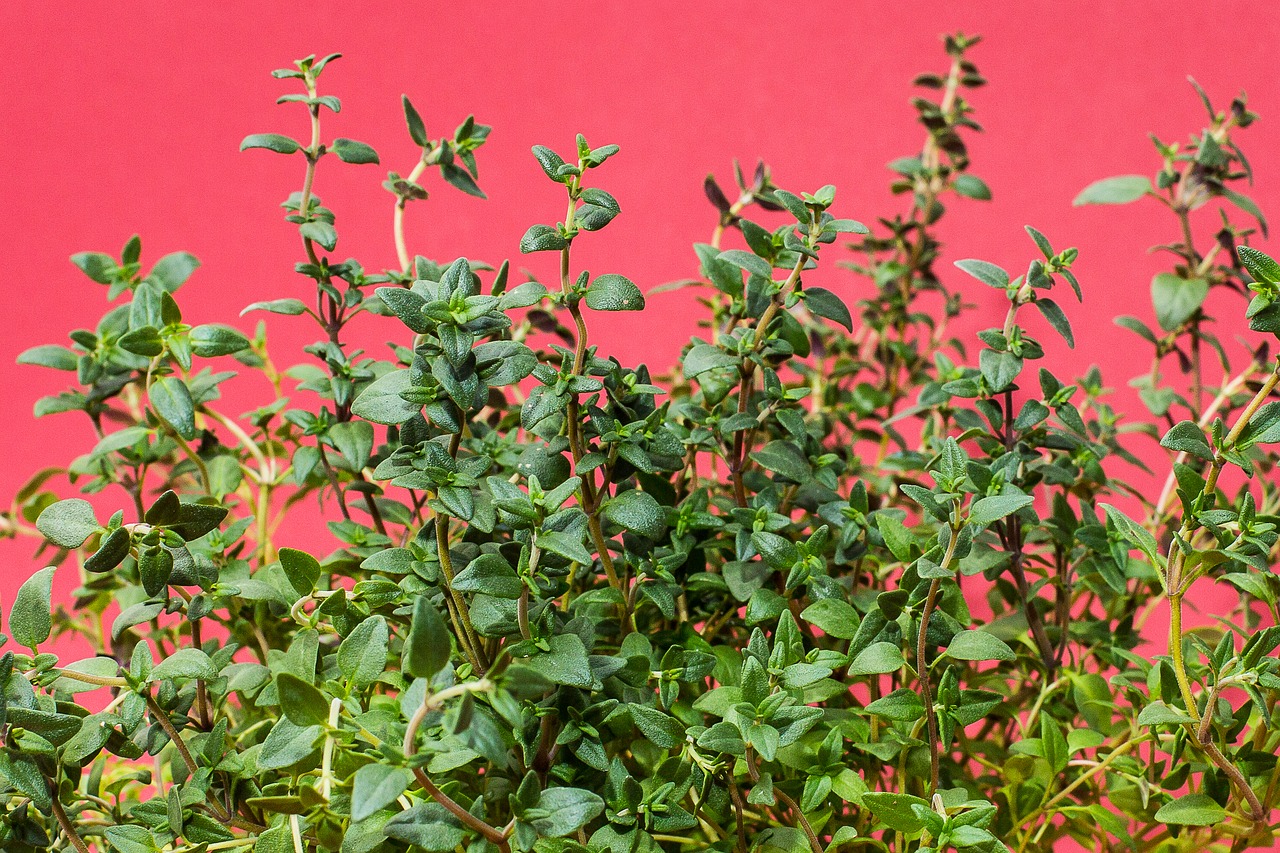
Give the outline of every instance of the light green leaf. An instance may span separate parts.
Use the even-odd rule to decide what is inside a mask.
[[[1100,180],[1093,183],[1082,190],[1073,201],[1074,206],[1094,204],[1124,204],[1139,199],[1151,191],[1151,182],[1147,177],[1139,175],[1123,175]]]
[[[1202,278],[1184,279],[1174,274],[1165,272],[1155,275],[1151,284],[1151,296],[1158,322],[1165,331],[1172,331],[1177,329],[1193,316],[1206,300],[1209,289],[1208,282]]]
[[[985,527],[996,521],[1033,504],[1033,497],[1028,495],[1009,494],[984,497],[979,499],[971,505],[968,519],[969,523],[981,527]]]
[[[1155,814],[1155,820],[1172,825],[1207,826],[1219,823],[1226,818],[1226,812],[1224,808],[1207,795],[1196,793],[1183,796],[1165,804]]]
[[[92,535],[101,529],[95,517],[92,505],[87,501],[77,498],[73,498],[56,502],[45,508],[37,519],[36,528],[50,541],[64,548],[78,548]]]
[[[9,632],[13,640],[20,645],[32,649],[47,641],[51,633],[51,601],[52,581],[55,570],[52,566],[36,571],[19,588],[9,615]]]
[[[413,780],[413,773],[406,768],[390,766],[376,762],[359,767],[355,775],[351,799],[351,821],[361,821],[395,802],[407,789]]]
[[[953,637],[946,650],[946,655],[955,659],[973,661],[1011,661],[1016,659],[1016,655],[1006,643],[988,632],[979,630],[966,630],[958,633]]]
[[[389,630],[385,617],[375,614],[361,622],[341,643],[337,652],[338,667],[353,685],[359,687],[374,682],[386,669],[389,640]]]
[[[556,787],[543,790],[534,809],[529,810],[526,819],[543,837],[563,837],[575,832],[604,811],[604,801],[596,794],[590,791],[574,788]]]
[[[218,678],[218,669],[210,657],[203,651],[195,648],[188,647],[179,649],[161,660],[151,672],[151,682],[169,679],[195,679],[210,680]]]
[[[887,674],[896,672],[904,666],[905,662],[902,656],[901,649],[895,644],[884,641],[873,643],[857,655],[848,668],[848,674],[854,676]]]

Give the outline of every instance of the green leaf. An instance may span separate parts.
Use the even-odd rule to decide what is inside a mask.
[[[733,249],[724,251],[717,256],[717,260],[726,262],[755,275],[771,279],[773,270],[772,265],[764,259],[746,250]]]
[[[413,780],[413,773],[406,768],[391,766],[375,762],[361,767],[356,771],[351,798],[351,821],[361,821],[395,802],[406,791]]]
[[[1010,280],[1008,273],[1000,267],[986,261],[975,259],[965,259],[955,261],[955,266],[992,288],[1004,289],[1009,286]]]
[[[1009,388],[1016,380],[1023,366],[1023,360],[1019,357],[1010,352],[998,351],[990,349],[983,349],[979,355],[979,365],[981,373],[993,393],[1001,392]]]
[[[402,104],[410,136],[414,143],[420,147],[426,147],[429,141],[422,118],[410,101],[407,95],[402,95]]]
[[[770,442],[758,450],[750,454],[750,458],[766,470],[790,482],[803,485],[814,477],[808,461],[800,449],[788,441],[779,439]]]
[[[12,726],[24,728],[38,735],[56,746],[61,746],[77,734],[81,727],[81,720],[78,716],[37,709],[31,709],[11,704],[6,710],[6,723]]]
[[[403,670],[409,675],[416,678],[431,678],[448,663],[452,649],[449,631],[435,606],[426,595],[420,595],[415,599],[410,630],[405,641],[402,657]]]
[[[148,274],[147,279],[158,283],[165,292],[171,293],[175,291],[185,283],[200,265],[200,261],[193,255],[187,252],[180,251],[165,255],[159,259]]]
[[[418,414],[422,410],[422,405],[407,402],[402,395],[412,387],[409,369],[402,369],[388,372],[366,387],[356,398],[352,406],[352,412],[358,416],[375,423],[398,426]]]
[[[1215,455],[1200,427],[1194,421],[1185,420],[1178,423],[1166,432],[1159,443],[1162,447],[1179,452],[1185,452],[1207,461],[1213,461]]]
[[[958,633],[953,637],[946,650],[946,655],[955,659],[973,661],[995,660],[1000,661],[1011,661],[1016,659],[1016,655],[1006,643],[990,633],[980,630],[966,630]]]
[[[585,302],[590,309],[601,311],[631,311],[642,310],[645,305],[644,296],[636,285],[624,276],[613,274],[607,274],[598,277],[591,282],[585,297]]]
[[[338,138],[333,141],[332,150],[343,162],[354,164],[379,164],[379,159],[377,153],[373,148],[365,143],[346,138]]]
[[[463,846],[468,834],[456,817],[435,802],[420,803],[405,811],[398,814],[385,824],[384,831],[386,836],[432,853],[444,853]]]
[[[280,705],[285,716],[297,726],[323,725],[327,722],[329,711],[329,703],[323,693],[312,684],[287,671],[277,674],[276,682]]]
[[[1159,273],[1153,278],[1151,286],[1151,296],[1159,324],[1166,331],[1174,331],[1190,319],[1203,304],[1208,294],[1209,287],[1208,282],[1202,279],[1183,279],[1172,273]]]
[[[820,287],[809,287],[804,292],[804,305],[814,314],[837,323],[851,332],[853,328],[853,321],[849,309],[837,295],[830,291]]]
[[[1268,236],[1269,225],[1261,209],[1255,201],[1250,197],[1224,186],[1220,190],[1224,198],[1253,217],[1258,221],[1261,232],[1264,237]]]
[[[866,712],[887,718],[894,721],[905,722],[912,722],[923,718],[925,711],[924,703],[916,692],[909,688],[899,688],[891,693],[872,702],[865,708]]]
[[[51,595],[54,567],[47,567],[32,574],[19,588],[9,615],[9,633],[15,642],[27,648],[34,649],[48,640],[51,633]]]
[[[194,402],[186,383],[178,376],[163,376],[153,382],[148,393],[148,398],[152,408],[178,435],[189,441],[196,437],[196,431],[194,415]]]
[[[684,356],[682,360],[682,369],[686,379],[693,379],[710,370],[735,367],[739,364],[739,359],[716,346],[709,344],[695,344]]]
[[[980,200],[990,200],[992,196],[990,189],[980,178],[967,174],[960,174],[954,179],[953,186],[957,193],[965,197]]]
[[[1268,255],[1256,249],[1246,246],[1238,246],[1236,251],[1241,262],[1253,277],[1255,281],[1276,284],[1280,284],[1280,265]]]
[[[1137,723],[1142,726],[1161,725],[1173,725],[1178,726],[1196,722],[1186,712],[1181,709],[1171,706],[1160,700],[1155,700],[1144,706],[1137,719]]]
[[[361,622],[340,644],[337,653],[338,667],[353,686],[362,687],[377,680],[386,669],[389,640],[389,630],[385,617],[375,614]]]
[[[305,552],[290,548],[280,548],[278,556],[285,574],[291,585],[300,596],[309,595],[315,588],[321,573],[321,566],[316,558]]]
[[[1158,555],[1158,546],[1154,536],[1118,509],[1108,504],[1098,504],[1104,511],[1111,525],[1131,546],[1141,550],[1153,566],[1161,566],[1161,561]]]
[[[829,229],[839,233],[852,233],[862,235],[870,234],[870,230],[862,223],[851,219],[841,219],[837,218],[829,221],[824,225],[824,230]]]
[[[893,643],[881,641],[872,644],[858,654],[848,668],[848,674],[854,676],[887,674],[896,672],[904,666],[905,662],[900,648]]]
[[[924,827],[924,821],[918,816],[917,809],[931,811],[928,801],[913,795],[875,791],[863,794],[863,805],[871,811],[877,819],[892,829],[905,833],[915,833]]]
[[[101,678],[113,678],[119,675],[120,665],[114,658],[102,656],[95,656],[61,666],[61,670],[80,673]],[[53,682],[50,689],[65,693],[75,693],[90,692],[101,688],[103,686],[69,677],[60,677]]]
[[[675,718],[659,710],[631,702],[627,707],[636,726],[645,737],[662,749],[671,749],[683,743],[685,736],[685,727]]]
[[[194,327],[189,335],[193,354],[203,357],[212,357],[229,355],[249,349],[250,343],[245,335],[233,327],[217,324],[207,324]]]
[[[488,197],[478,186],[470,173],[454,164],[450,163],[441,164],[441,175],[446,182],[467,194],[483,199]]]
[[[117,853],[156,853],[160,849],[154,835],[144,827],[139,825],[115,825],[108,827],[105,831],[105,837]]]
[[[113,274],[118,270],[115,260],[107,254],[96,252],[85,252],[71,255],[69,260],[79,268],[92,280],[101,284],[111,284]]]
[[[1224,808],[1207,795],[1197,793],[1185,795],[1163,805],[1155,814],[1155,820],[1171,825],[1208,826],[1219,823],[1226,818],[1226,812]]]
[[[362,421],[350,421],[332,425],[329,431],[329,437],[342,456],[354,471],[362,471],[369,463],[375,440],[373,428],[369,423]]]
[[[307,309],[307,305],[297,298],[283,298],[283,299],[255,302],[240,311],[241,316],[253,311],[261,310],[276,314],[294,316],[303,314]]]
[[[575,634],[558,634],[548,640],[549,651],[536,654],[521,662],[530,669],[541,675],[553,683],[590,690],[594,683],[587,651],[581,639]]]
[[[567,246],[567,242],[557,229],[551,226],[543,225],[533,225],[526,232],[519,243],[520,251],[526,254],[536,252],[561,250]]]
[[[555,787],[546,789],[541,792],[536,806],[527,812],[525,818],[543,837],[562,837],[572,834],[604,811],[604,800],[593,792],[577,788]]]
[[[1007,494],[984,497],[974,501],[970,508],[968,519],[970,523],[984,528],[994,522],[1031,505],[1034,499],[1031,495]]]
[[[239,150],[243,151],[250,149],[260,148],[283,154],[291,154],[300,150],[301,146],[298,142],[287,136],[271,133],[253,134],[245,137],[241,143]]]
[[[177,650],[162,659],[151,672],[150,680],[154,682],[169,679],[189,679],[212,680],[218,678],[218,669],[209,655],[199,649],[188,647]]]
[[[1139,175],[1125,175],[1099,180],[1089,185],[1081,191],[1073,201],[1074,206],[1094,204],[1124,204],[1137,200],[1152,191],[1151,182],[1147,177]]]
[[[855,609],[844,600],[828,598],[815,601],[802,611],[801,618],[827,635],[842,639],[851,639],[856,635],[860,620]]]
[[[338,239],[337,231],[332,224],[321,220],[312,220],[302,224],[299,229],[300,234],[305,238],[315,242],[328,251],[334,250]]]
[[[281,769],[297,764],[305,759],[316,750],[316,744],[324,729],[319,725],[300,727],[296,725],[286,717],[281,717],[263,742],[261,750],[258,755],[257,763],[259,770],[270,770]]]
[[[480,554],[469,565],[454,577],[452,588],[457,592],[479,593],[508,600],[519,599],[524,588],[524,584],[509,563],[500,554]]]
[[[1052,300],[1041,296],[1034,303],[1041,313],[1050,324],[1063,338],[1070,348],[1074,348],[1074,338],[1069,319],[1059,306]]]
[[[77,498],[61,500],[45,508],[37,519],[36,524],[37,528],[47,539],[64,548],[78,548],[92,535],[101,529],[94,515],[92,505],[87,501]]]
[[[666,528],[666,514],[664,509],[654,497],[647,492],[633,489],[618,494],[604,504],[603,515],[610,521],[628,530],[651,539],[659,537]]]
[[[28,349],[21,353],[15,361],[19,364],[41,366],[64,371],[75,371],[79,361],[79,357],[76,352],[65,347],[54,345],[43,345]]]

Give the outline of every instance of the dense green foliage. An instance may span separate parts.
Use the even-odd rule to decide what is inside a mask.
[[[696,244],[696,278],[706,318],[670,377],[610,358],[608,336],[588,335],[593,313],[643,310],[646,295],[625,275],[577,270],[572,248],[620,214],[606,184],[617,146],[533,147],[537,166],[566,192],[564,221],[529,227],[518,249],[556,282],[516,281],[509,265],[411,256],[402,229],[408,203],[426,198],[426,173],[478,196],[476,153],[490,131],[470,118],[438,140],[406,97],[403,111],[420,157],[406,176],[390,172],[399,268],[375,273],[336,254],[335,216],[314,191],[319,163],[378,164],[368,144],[322,136],[321,115],[341,105],[316,87],[332,56],[279,71],[310,119],[306,140],[260,133],[243,140],[302,168],[303,186],[284,205],[304,249],[296,270],[307,287],[248,307],[319,327],[305,361],[280,371],[264,335],[187,319],[177,295],[199,262],[182,252],[143,265],[140,242],[71,259],[116,305],[69,346],[36,346],[20,360],[74,373],[75,389],[39,402],[38,413],[85,412],[100,441],[65,468],[45,469],[17,497],[0,531],[39,537],[45,559],[5,609],[0,678],[0,848],[13,853],[61,848],[103,853],[512,851],[1046,851],[1069,835],[1091,850],[1237,850],[1269,844],[1280,773],[1278,579],[1270,570],[1278,532],[1279,370],[1266,341],[1280,331],[1280,265],[1245,244],[1263,215],[1238,188],[1252,176],[1234,137],[1254,119],[1241,96],[1187,144],[1158,144],[1159,173],[1099,181],[1077,203],[1162,202],[1180,225],[1170,267],[1151,283],[1156,326],[1119,319],[1153,348],[1152,370],[1135,381],[1149,413],[1113,410],[1097,370],[1069,378],[1046,362],[1042,334],[1075,341],[1067,313],[1081,294],[1068,250],[1028,226],[1025,275],[973,258],[942,265],[935,225],[948,209],[991,197],[969,166],[965,137],[978,129],[964,93],[985,83],[966,55],[976,39],[951,36],[945,73],[918,77],[922,150],[890,165],[904,210],[863,224],[846,216],[833,187],[791,193],[765,167],[735,172],[736,198],[709,176],[705,188],[717,217],[710,242]],[[301,500],[319,501],[339,547],[324,555],[272,543]],[[1003,324],[982,332],[976,352],[947,331],[980,285],[1008,300]],[[274,397],[239,419],[218,408],[229,359],[268,378]],[[1240,605],[1213,625],[1183,629],[1183,601],[1197,583],[1236,586]],[[1230,356],[1207,307],[1243,295],[1251,344]],[[1167,487],[1155,498],[1130,484],[1157,441],[1168,452]],[[398,340],[382,359],[353,349],[344,334],[358,317]],[[851,268],[857,304],[805,280],[835,262]],[[64,662],[54,650],[64,635],[81,634],[97,656]],[[79,574],[73,608],[50,600],[54,573]],[[1147,618],[1171,612],[1169,645],[1142,641]],[[1208,251],[1195,244],[1199,210],[1214,217]],[[95,504],[54,488],[64,475]]]

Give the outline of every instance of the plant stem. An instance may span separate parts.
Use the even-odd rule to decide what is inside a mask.
[[[823,847],[819,839],[797,802],[775,785],[773,789],[774,795],[791,811],[794,818],[806,836],[814,853],[823,853]],[[760,775],[753,746],[746,746],[745,763],[753,783],[759,781]]]
[[[938,790],[940,773],[940,748],[937,716],[933,701],[930,676],[928,668],[926,643],[928,626],[936,606],[942,578],[934,578],[930,584],[920,621],[916,645],[916,667],[922,701],[925,707],[930,751],[930,796]],[[949,542],[940,567],[945,570],[952,562],[959,537],[959,527],[952,525]]]
[[[501,830],[475,816],[435,785],[421,768],[413,768],[414,776],[427,794],[464,824],[479,833],[505,853],[510,853],[509,832]],[[493,688],[493,684],[487,678],[472,682],[467,682],[427,696],[411,718],[402,743],[403,751],[407,759],[417,754],[416,740],[418,731],[429,712],[438,708],[448,699],[470,692],[483,692]]]
[[[56,785],[50,782],[48,787],[50,791],[52,810],[56,820],[63,833],[67,836],[69,843],[76,849],[77,853],[90,853],[89,849],[82,838],[78,834],[61,803]]]
[[[412,260],[407,249],[404,233],[404,215],[407,199],[402,197],[398,199],[394,209],[393,220],[393,230],[398,261],[402,272],[409,272]],[[415,183],[421,176],[426,167],[425,157],[421,157],[406,179],[409,183]]]

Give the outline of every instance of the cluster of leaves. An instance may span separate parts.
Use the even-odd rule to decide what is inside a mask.
[[[919,154],[890,164],[907,212],[879,218],[876,231],[838,214],[835,188],[788,192],[761,163],[732,202],[712,177],[704,188],[718,215],[711,241],[694,246],[708,318],[668,380],[612,358],[587,332],[592,312],[642,311],[646,295],[625,275],[574,270],[573,245],[617,218],[621,204],[597,180],[618,146],[533,147],[536,165],[567,194],[564,221],[530,226],[518,248],[555,268],[556,288],[467,257],[442,264],[407,252],[402,219],[430,167],[458,190],[481,197],[475,153],[490,131],[468,117],[452,135],[433,140],[409,99],[402,102],[417,161],[405,175],[389,173],[398,267],[376,273],[336,256],[335,216],[313,191],[319,162],[379,163],[373,147],[347,138],[322,142],[321,115],[342,105],[317,85],[333,55],[274,73],[301,82],[311,137],[253,134],[242,144],[302,161],[302,189],[284,203],[315,299],[278,298],[246,308],[312,320],[320,332],[306,362],[278,372],[261,325],[252,338],[226,325],[186,325],[175,294],[198,264],[187,254],[165,256],[143,277],[137,238],[116,258],[87,253],[72,260],[121,304],[66,346],[35,347],[21,361],[76,373],[77,389],[40,402],[37,412],[84,411],[100,435],[88,454],[35,476],[3,518],[3,533],[37,536],[50,566],[32,574],[6,612],[0,675],[0,847],[19,853],[50,849],[127,853],[472,851],[566,853],[1049,850],[1067,836],[1093,849],[1192,850],[1270,844],[1277,788],[1280,586],[1272,572],[1280,499],[1268,481],[1280,441],[1279,371],[1260,344],[1234,374],[1203,310],[1212,287],[1253,293],[1246,312],[1255,333],[1276,334],[1280,264],[1240,243],[1251,231],[1224,220],[1209,254],[1195,250],[1190,213],[1215,198],[1262,216],[1232,185],[1248,167],[1230,134],[1253,121],[1241,97],[1186,149],[1162,144],[1158,179],[1114,178],[1086,189],[1082,204],[1160,197],[1181,220],[1178,266],[1152,287],[1161,334],[1123,319],[1156,347],[1155,367],[1139,388],[1157,423],[1122,424],[1095,369],[1071,379],[1046,364],[1045,330],[1075,346],[1062,284],[1079,300],[1075,256],[1029,226],[1025,275],[973,258],[944,275],[935,228],[948,197],[989,198],[969,164],[963,133],[978,129],[962,92],[985,82],[967,55],[977,38],[947,37],[948,72],[916,80],[941,98],[914,101],[926,137]],[[971,279],[1004,295],[1004,323],[980,333],[976,359],[945,332]],[[274,399],[237,419],[219,411],[219,386],[236,375],[203,361],[231,357],[268,378]],[[1121,477],[1140,461],[1121,439],[1146,431],[1175,457],[1164,493],[1154,501]],[[1218,625],[1183,630],[1183,599],[1201,577],[1234,584],[1241,605]],[[338,547],[322,556],[273,544],[295,506],[317,499]],[[343,330],[364,313],[402,330],[387,359],[350,349]],[[851,233],[860,303],[812,283]],[[129,501],[105,521],[85,498],[62,499],[49,485],[62,474],[85,492]],[[1173,619],[1167,654],[1141,645],[1144,620],[1166,604]],[[1176,353],[1190,376],[1190,390],[1161,386],[1160,362]],[[57,572],[78,573],[74,613],[52,601]],[[1206,381],[1198,358],[1203,343],[1223,353],[1222,383]],[[97,654],[65,663],[54,648],[77,633]]]

